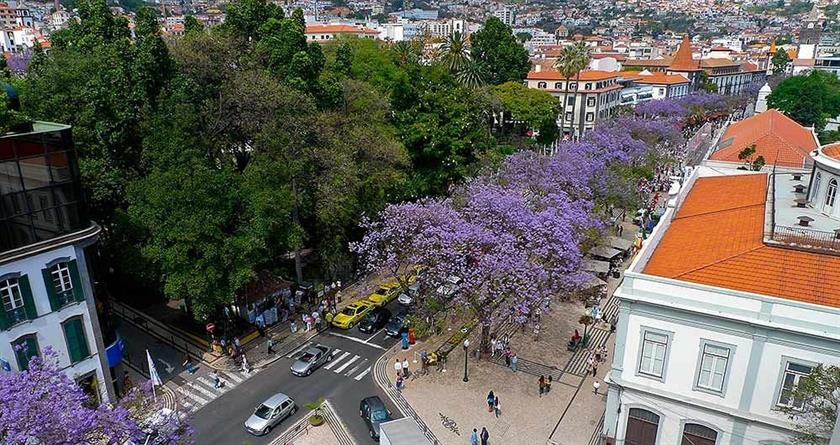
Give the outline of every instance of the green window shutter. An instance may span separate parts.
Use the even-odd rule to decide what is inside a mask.
[[[20,370],[27,370],[31,358],[38,355],[38,346],[37,341],[34,335],[26,337],[23,341],[15,344],[15,353],[18,364]],[[16,347],[21,344],[23,347],[19,349]]]
[[[81,318],[75,318],[64,323],[64,329],[71,363],[77,363],[85,358],[89,355],[89,351],[84,332],[84,326]]]
[[[85,295],[83,289],[81,278],[79,273],[77,261],[75,259],[68,262],[68,267],[71,279],[72,287],[73,294],[76,301],[85,301]]]
[[[49,268],[44,268],[46,269],[42,269],[42,275],[52,311],[58,311],[61,307],[57,297],[55,286],[51,272]]]
[[[2,331],[8,328],[8,320],[7,315],[5,311],[5,308],[0,306],[0,331]]]
[[[29,320],[32,320],[38,317],[37,309],[35,305],[29,280],[27,275],[19,276],[18,282],[21,292],[24,305],[24,310],[26,315]]]

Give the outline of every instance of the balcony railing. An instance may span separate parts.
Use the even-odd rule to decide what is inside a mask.
[[[790,245],[795,247],[827,251],[834,253],[840,254],[840,240],[834,232],[826,232],[804,227],[793,227],[789,226],[775,225],[769,237],[773,241]]]
[[[75,302],[75,297],[72,289],[62,292],[58,292],[55,297],[58,303],[60,308],[68,305]]]
[[[9,326],[12,326],[21,322],[28,320],[25,310],[23,306],[7,311],[6,312],[7,321]]]

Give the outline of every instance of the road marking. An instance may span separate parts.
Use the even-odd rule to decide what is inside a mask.
[[[325,367],[325,369],[330,369],[337,364],[337,363],[345,358],[351,354],[349,352],[345,352],[339,358],[331,360]]]
[[[359,363],[344,374],[345,377],[349,377],[351,375],[355,372],[368,361],[365,359],[360,363]]]
[[[232,371],[228,371],[228,372],[219,373],[226,376],[231,380],[235,382],[236,384],[240,383],[245,380],[244,379],[240,377],[233,372]]]
[[[355,377],[355,381],[359,381],[367,375],[371,371],[371,367],[369,366],[365,371]]]
[[[207,403],[208,401],[196,394],[189,390],[183,388],[182,386],[178,388],[181,389],[181,393],[189,398],[193,400],[198,403],[190,403],[196,407],[196,408],[203,405]]]
[[[215,399],[219,395],[210,389],[206,388],[197,381],[192,383],[192,387],[200,392],[211,400]],[[212,383],[210,386],[212,389]]]
[[[333,332],[329,332],[328,335],[346,339],[362,344],[382,350],[385,350],[385,348],[376,344],[367,342],[361,339],[346,335],[338,333]]]
[[[360,358],[360,356],[356,355],[352,358],[353,359],[348,360],[345,364],[338,368],[333,371],[336,373],[340,373],[350,365]]]
[[[331,356],[336,356],[340,351],[341,353],[341,349],[337,348],[335,348],[332,352]]]
[[[215,386],[215,382],[210,380],[203,377],[198,377],[197,380],[206,386],[213,388],[213,390],[223,393],[226,391],[226,387],[228,386],[224,380],[220,378],[220,386],[218,387]]]
[[[374,338],[384,331],[384,328],[382,328],[364,341],[367,343]]]
[[[312,345],[312,342],[308,342],[306,343],[287,355],[287,358],[291,358],[299,353],[299,352]]]

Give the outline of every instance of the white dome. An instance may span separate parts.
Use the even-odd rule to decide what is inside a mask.
[[[768,83],[766,83],[760,88],[759,92],[763,92],[768,93],[772,92],[772,90]]]

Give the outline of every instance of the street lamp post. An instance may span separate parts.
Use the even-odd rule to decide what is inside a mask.
[[[463,382],[466,382],[465,383],[469,381],[468,376],[468,348],[470,343],[468,339],[465,339],[463,345],[464,350],[465,354],[464,367],[464,373]]]

